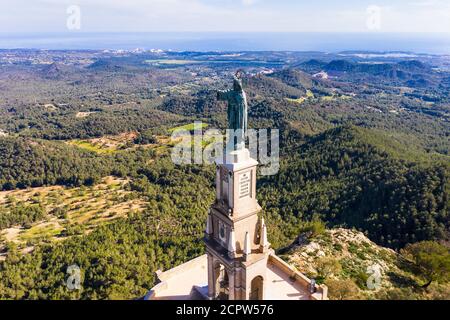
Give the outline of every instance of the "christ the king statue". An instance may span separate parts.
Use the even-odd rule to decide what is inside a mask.
[[[234,75],[233,89],[225,91],[218,91],[217,96],[218,101],[228,101],[227,117],[228,115],[228,129],[233,130],[237,136],[237,143],[234,144],[235,151],[237,147],[245,143],[245,138],[247,134],[248,126],[248,114],[247,116],[248,108],[247,99],[242,84],[241,74],[239,71]]]

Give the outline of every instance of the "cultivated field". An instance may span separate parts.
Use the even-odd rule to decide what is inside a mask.
[[[30,225],[20,225],[5,229],[0,232],[0,247],[6,245],[7,242],[13,242],[27,252],[34,244],[44,241],[58,241],[74,235],[86,233],[103,224],[125,216],[132,212],[141,212],[145,207],[145,202],[136,193],[125,189],[129,181],[109,176],[103,179],[101,183],[91,187],[65,188],[60,186],[42,187],[19,190],[0,192],[0,207],[3,212],[7,212],[18,206],[41,206],[46,212],[45,218]]]

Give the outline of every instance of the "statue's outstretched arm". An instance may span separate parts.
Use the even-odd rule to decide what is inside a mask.
[[[217,93],[217,100],[221,101],[225,101],[229,100],[230,92],[234,90],[224,90],[226,91],[219,90]]]

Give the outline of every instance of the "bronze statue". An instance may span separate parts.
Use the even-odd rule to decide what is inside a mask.
[[[237,71],[234,77],[233,85],[233,89],[224,91],[219,91],[217,94],[217,99],[220,101],[227,101],[228,103],[227,116],[228,114],[228,129],[235,130],[239,130],[238,144],[244,142],[247,133],[248,127],[248,118],[247,114],[248,110],[247,98],[242,85],[241,72]]]

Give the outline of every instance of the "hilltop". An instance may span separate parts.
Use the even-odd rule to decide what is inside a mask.
[[[446,284],[434,284],[427,290],[420,288],[421,282],[418,278],[402,265],[402,256],[394,250],[377,245],[371,241],[360,231],[338,228],[325,231],[321,234],[308,239],[305,234],[301,235],[293,246],[283,255],[284,259],[311,278],[316,278],[319,283],[330,283],[330,299],[339,299],[338,295],[342,293],[343,289],[349,282],[355,285],[349,287],[355,292],[348,292],[343,299],[450,299],[450,286]],[[380,271],[380,281],[376,280],[375,271],[378,267]],[[372,286],[371,290],[368,285]]]

